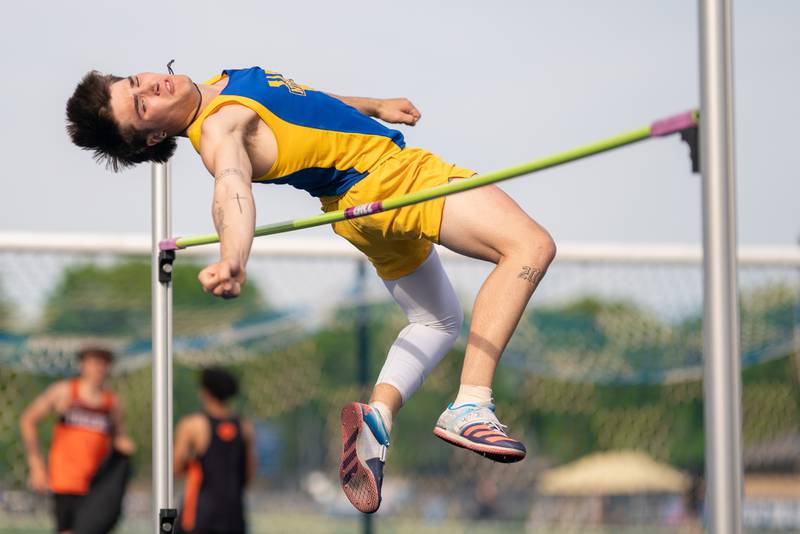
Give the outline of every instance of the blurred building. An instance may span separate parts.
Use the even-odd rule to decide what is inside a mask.
[[[690,516],[686,503],[691,484],[690,476],[670,466],[656,461],[641,451],[614,451],[588,455],[571,463],[544,472],[540,480],[529,523],[532,529],[560,524],[585,525],[620,524],[654,524],[681,525],[689,522]]]
[[[743,521],[745,526],[750,528],[784,530],[800,530],[800,433],[794,432],[756,443],[745,450],[744,457],[745,470],[743,512]]]

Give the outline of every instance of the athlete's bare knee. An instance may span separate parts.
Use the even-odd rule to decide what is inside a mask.
[[[545,267],[549,266],[555,258],[557,251],[557,247],[555,242],[550,234],[542,228],[536,242],[536,247],[538,258],[545,263]]]
[[[539,225],[531,224],[516,230],[515,237],[501,252],[501,262],[512,260],[516,262],[522,261],[524,265],[529,265],[543,271],[548,267],[555,257],[557,251],[555,242],[547,231]]]

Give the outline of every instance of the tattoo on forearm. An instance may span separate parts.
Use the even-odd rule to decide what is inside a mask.
[[[529,266],[523,266],[522,269],[517,278],[526,280],[535,289],[538,285],[541,279],[543,274],[542,270],[535,267]]]
[[[242,171],[237,168],[227,168],[220,171],[215,177],[215,181],[219,181],[227,177],[232,175],[236,175],[240,177],[244,177]]]
[[[216,213],[216,221],[218,229],[220,233],[228,227],[225,223],[224,218],[225,217],[223,207],[218,207]]]

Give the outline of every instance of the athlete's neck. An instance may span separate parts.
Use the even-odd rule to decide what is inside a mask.
[[[187,137],[188,128],[193,124],[201,112],[210,104],[212,100],[218,96],[227,83],[227,77],[212,85],[202,84],[195,84],[196,90],[197,88],[196,96],[199,96],[199,100],[188,118],[188,123],[185,129],[178,135],[182,137]]]
[[[224,419],[230,417],[232,413],[230,407],[212,398],[208,398],[203,400],[204,411],[212,417],[219,419]]]
[[[96,396],[104,391],[104,384],[98,384],[94,381],[83,377],[78,378],[78,388],[79,394],[82,393],[85,397],[91,398]]]

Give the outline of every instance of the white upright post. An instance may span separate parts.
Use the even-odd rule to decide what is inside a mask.
[[[709,532],[716,534],[740,534],[741,528],[742,461],[741,450],[741,382],[739,336],[739,317],[736,260],[736,241],[732,51],[732,9],[730,0],[701,0],[699,12],[701,95],[700,128],[701,169],[703,178],[704,291],[704,319],[703,326],[705,363],[704,384],[705,412],[705,460],[707,485],[706,510]]]
[[[160,252],[159,242],[171,236],[170,163],[159,164],[155,162],[152,166],[152,353],[153,360],[152,377],[152,485],[154,507],[155,533],[170,533],[174,528],[172,454],[172,285],[171,281],[172,261],[165,262]]]

